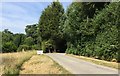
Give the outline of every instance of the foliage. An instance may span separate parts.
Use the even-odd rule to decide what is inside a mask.
[[[118,34],[119,34],[118,29],[119,31],[118,27],[120,22],[119,18],[120,20],[120,12],[119,14],[120,10],[120,4],[119,2],[117,3],[112,3],[100,12],[99,13],[98,15],[94,17],[93,22],[93,23],[95,26],[95,31],[96,37],[95,42],[96,46],[95,50],[97,51],[97,49],[99,53],[100,51],[100,55],[98,52],[98,56],[100,59],[111,60],[114,58],[114,59],[118,59],[119,62],[119,60],[117,54],[120,49],[119,48],[118,37],[119,39]]]
[[[53,40],[49,40],[47,41],[42,41],[42,50],[45,52],[51,52],[52,49],[53,51],[54,46],[55,48],[54,41]]]
[[[7,42],[13,41],[13,33],[11,32],[7,29],[5,29],[2,33],[2,42],[3,44]]]
[[[24,34],[15,34],[14,36],[14,40],[13,41],[17,48],[22,44],[23,44],[23,43],[25,39],[26,38]]]
[[[8,42],[4,43],[2,47],[3,53],[6,52],[16,52],[17,48],[13,42]]]
[[[26,32],[27,35],[18,33],[17,34],[13,34],[12,32],[7,29],[6,28],[3,32],[2,30],[2,51],[3,53],[7,52],[11,52],[22,51],[22,49],[27,50],[37,49],[39,48],[37,46],[39,46],[37,44],[37,38],[38,38],[37,35],[37,29],[36,31],[37,27],[37,24],[33,25],[30,25],[26,26],[26,30],[25,28]],[[35,29],[35,33],[34,31]],[[35,46],[33,45],[37,45]]]
[[[16,52],[18,47],[22,44],[23,44],[25,37],[25,35],[23,34],[14,34],[7,29],[5,29],[2,33],[2,51],[3,53],[8,52]]]
[[[38,28],[38,24],[35,24],[31,25],[27,25],[25,29],[26,35],[28,37],[32,37],[35,45],[36,44],[37,44],[38,33],[38,29],[36,28]]]
[[[33,38],[31,37],[27,37],[24,42],[24,44],[29,45],[27,46],[32,46],[34,43]]]
[[[39,28],[39,36],[41,37],[41,41],[42,43],[40,44],[43,44],[42,47],[43,48],[46,41],[52,40],[54,43],[55,44],[51,46],[54,46],[54,49],[59,49],[58,45],[57,45],[58,43],[61,39],[61,34],[59,30],[60,24],[61,23],[59,23],[61,19],[64,12],[64,10],[61,4],[59,3],[61,2],[54,2],[46,8],[45,9],[42,13],[40,18],[38,26]]]
[[[68,36],[67,39],[67,48],[66,53],[77,54],[84,56],[91,56],[97,58],[111,61],[113,59],[117,59],[118,62],[119,60],[118,56],[118,52],[120,49],[118,43],[118,29],[119,31],[118,27],[120,22],[119,18],[120,20],[120,3],[111,3],[104,8],[102,9],[100,8],[99,12],[95,12],[95,9],[98,8],[99,10],[99,7],[95,7],[93,8],[87,6],[93,6],[94,3],[82,3],[76,2],[78,3],[73,2],[69,7],[66,14],[67,18],[65,21],[63,32]],[[92,14],[90,13],[89,15],[90,10],[92,13]],[[88,10],[89,12],[87,12]],[[96,6],[96,3],[95,4]]]
[[[31,50],[32,47],[29,46],[24,44],[25,45],[20,45],[18,49],[16,50],[19,51],[24,51]]]
[[[39,48],[39,46],[37,45],[32,45],[32,49],[34,50],[38,50]]]

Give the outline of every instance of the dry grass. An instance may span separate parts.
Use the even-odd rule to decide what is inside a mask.
[[[120,69],[120,67],[117,66],[120,65],[120,63],[112,62],[101,60],[96,59],[88,57],[80,56],[70,54],[66,54],[66,55],[74,57],[87,61],[100,65],[101,65],[113,68]]]
[[[27,62],[25,62],[21,68],[20,74],[71,74],[55,62],[50,58],[48,56],[44,55],[35,55]]]
[[[0,61],[1,59],[0,63],[1,71],[0,69],[0,74],[19,74],[19,70],[21,66],[26,60],[30,59],[30,58],[34,53],[35,55],[35,51],[30,51],[32,52],[28,51],[30,52],[24,52],[10,53],[6,53],[0,54],[0,59],[1,57]]]

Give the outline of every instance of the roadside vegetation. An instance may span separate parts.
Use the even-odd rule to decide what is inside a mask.
[[[120,36],[119,38],[120,15],[120,2],[106,3],[102,2],[100,6],[99,2],[97,7],[97,3],[85,3],[73,2],[68,9],[66,14],[67,16],[67,17],[66,21],[64,25],[65,27],[65,33],[67,36],[67,48],[66,53],[68,54],[72,54],[81,56],[92,57],[102,60],[110,61],[114,60],[118,62],[120,61],[119,50],[120,52],[119,41]],[[95,7],[92,7],[93,6]]]
[[[71,74],[70,72],[65,69],[49,57],[43,54],[44,55],[36,55],[36,51],[34,50],[32,51],[23,52],[11,53],[6,53],[0,54],[1,61],[0,62],[0,68],[1,66],[0,70],[1,68],[0,73],[1,75],[10,76],[12,75],[13,76],[24,74]]]
[[[21,68],[20,74],[70,74],[70,72],[69,72],[62,67],[57,63],[54,61],[49,57],[45,55],[35,55],[33,56],[32,57],[32,58],[26,62],[25,62]]]
[[[17,74],[18,76],[21,67],[23,63],[31,58],[36,52],[34,51],[29,51],[27,52],[22,52],[12,53],[8,53],[0,54],[1,62],[0,63],[1,71],[0,69],[0,74],[4,74],[8,76],[8,75],[12,75],[11,74],[16,76]]]

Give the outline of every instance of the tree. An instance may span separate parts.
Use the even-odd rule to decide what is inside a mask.
[[[34,44],[33,38],[31,37],[27,37],[24,42],[26,45],[31,46]]]
[[[16,47],[13,42],[13,33],[7,29],[6,28],[3,32],[2,30],[2,52],[12,52],[16,51]]]
[[[87,7],[93,5],[89,3],[74,2],[69,6],[69,7],[66,14],[66,18],[67,18],[64,25],[64,30],[63,30],[66,35],[68,36],[67,41],[69,44],[67,47],[72,48],[76,48],[76,50],[82,50],[85,46],[85,45],[84,41],[86,37],[84,36],[87,34],[88,34],[86,26],[87,28],[90,24],[90,23],[89,17],[92,17],[94,15],[95,12],[93,11],[95,10],[93,10],[94,8],[89,7],[89,8]],[[86,13],[88,12],[90,11],[94,12],[91,14]],[[87,24],[84,24],[83,26],[84,21],[86,23],[87,21]]]
[[[23,51],[24,49],[24,51],[31,50],[33,49],[29,46],[25,44],[22,45],[20,45],[17,50],[19,53],[19,51]]]
[[[118,59],[118,61],[120,61],[120,58],[119,60],[118,57],[118,52],[120,48],[119,47],[118,41],[120,40],[118,38],[119,34],[119,29],[118,27],[120,22],[119,18],[120,20],[120,2],[116,3],[110,3],[110,5],[109,5],[104,9],[100,12],[99,13],[99,14],[95,16],[93,20],[93,24],[95,27],[95,32],[96,38],[95,42],[96,46],[95,45],[96,49],[95,47],[96,56],[97,54],[98,58],[108,60],[112,60],[113,58],[116,59]]]
[[[52,52],[54,50],[55,46],[54,41],[49,39],[48,41],[42,41],[42,48],[44,52]]]
[[[57,43],[59,40],[61,36],[59,30],[60,23],[59,23],[62,16],[64,12],[64,10],[62,6],[59,2],[54,2],[50,5],[43,11],[39,21],[38,28],[39,26],[39,34],[41,38],[42,41],[48,41],[49,39],[54,41],[55,42],[55,46],[54,49],[59,49],[59,45],[57,45]]]
[[[118,54],[120,52],[118,52],[120,48],[118,47],[119,45],[118,43],[119,39],[118,34],[119,36],[119,26],[118,28],[120,21],[120,9],[120,5],[119,1],[118,3],[111,3],[104,8],[99,10],[99,12],[96,10],[98,12],[94,12],[94,8],[92,9],[90,6],[90,10],[86,7],[94,4],[82,3],[72,3],[68,9],[67,12],[66,18],[67,18],[64,25],[64,33],[67,34],[68,38],[67,43],[67,49],[66,53],[79,54],[79,55],[88,56],[88,57],[90,56],[101,59],[108,60],[117,59],[117,61],[120,61],[120,58]],[[87,11],[91,11],[93,10],[93,14],[88,14]],[[96,8],[98,8],[97,6]]]
[[[70,52],[70,53],[82,55],[87,56],[94,56],[94,52],[93,54],[94,49],[95,37],[96,39],[95,32],[95,27],[92,23],[92,18],[96,15],[94,14],[98,14],[98,12],[96,12],[97,10],[101,11],[105,6],[106,4],[110,4],[108,3],[104,3],[106,2],[99,3],[100,4],[98,7],[98,3],[95,2],[88,2],[86,3],[82,2],[84,3],[78,2],[73,2],[69,7],[67,10],[65,23],[63,27],[64,27],[63,32],[68,36],[67,39],[67,48],[68,46],[67,52],[68,50],[67,54],[68,53]],[[74,51],[72,51],[71,53],[70,48],[73,50],[74,49]]]
[[[31,25],[27,25],[25,29],[26,35],[28,37],[32,37],[34,40],[34,44],[37,44],[38,33],[38,29],[36,28],[38,28],[38,24],[35,24]]]
[[[3,53],[6,52],[16,52],[17,48],[13,42],[7,42],[5,43],[4,43],[2,47],[2,51]]]
[[[13,41],[13,33],[11,32],[7,29],[4,29],[6,30],[2,31],[2,44],[7,43],[5,42]]]
[[[14,40],[13,41],[17,48],[22,44],[23,44],[23,43],[25,39],[25,35],[23,34],[14,34]]]

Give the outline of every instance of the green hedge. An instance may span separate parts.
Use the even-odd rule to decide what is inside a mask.
[[[74,54],[78,54],[84,56],[92,57],[105,60],[109,61],[113,61],[111,60],[116,59],[118,61],[120,61],[120,56],[118,56],[119,54],[120,49],[119,46],[119,28],[118,28],[120,24],[120,2],[116,2],[118,3],[111,3],[107,6],[101,11],[92,18],[90,22],[88,21],[89,22],[84,21],[80,24],[83,24],[79,26],[82,28],[84,27],[81,27],[82,26],[86,27],[87,28],[82,31],[84,32],[81,32],[79,38],[76,38],[79,40],[74,39],[77,37],[73,36],[70,38],[74,40],[69,41],[67,47],[66,53]],[[75,45],[71,47],[70,45]],[[88,28],[90,29],[87,29]]]

